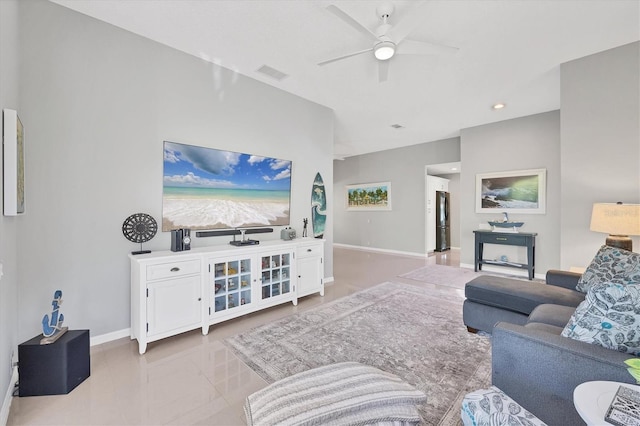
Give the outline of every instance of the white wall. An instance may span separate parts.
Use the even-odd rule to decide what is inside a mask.
[[[0,413],[0,425],[5,423],[9,407],[4,405],[5,393],[11,389],[11,354],[17,350],[18,306],[17,228],[20,221],[25,219],[21,217],[10,217],[0,216],[0,262],[3,274],[0,278],[0,403],[3,409]],[[18,35],[18,0],[2,0],[0,6],[0,109],[15,109],[21,115],[20,105],[18,101],[19,74]],[[0,189],[2,186],[2,176],[0,172]],[[2,163],[2,150],[0,150],[0,163]]]
[[[335,223],[334,230],[336,243],[424,255],[425,249],[425,165],[460,161],[459,138],[454,138],[351,157],[334,161],[334,213]],[[346,211],[346,198],[345,185],[383,181],[391,181],[392,211]]]
[[[551,269],[559,267],[560,224],[560,115],[559,110],[461,130],[461,158],[462,164],[460,185],[461,247],[461,264],[474,265],[474,231],[489,220],[502,218],[501,212],[491,213],[475,213],[475,174],[482,173],[546,168],[546,214],[512,214],[509,219],[526,222],[521,232],[536,232],[536,274],[540,275]],[[484,249],[484,257],[490,259],[505,255],[512,261],[526,263],[526,248],[494,245],[486,245]],[[503,272],[519,272],[509,268],[503,268]]]
[[[547,168],[547,213],[543,215],[512,215],[513,219],[526,221],[523,231],[537,232],[536,271],[540,277],[549,269],[588,265],[598,247],[604,243],[606,235],[589,231],[591,209],[593,202],[615,202],[640,203],[640,43],[634,43],[583,58],[561,65],[561,112],[554,111],[461,130],[460,140],[438,141],[443,144],[459,142],[462,165],[458,192],[459,207],[461,263],[473,265],[473,230],[494,216],[475,213],[475,177],[477,173],[540,168]],[[419,253],[423,252],[422,239],[416,236],[425,229],[416,214],[420,207],[405,207],[424,200],[424,179],[412,178],[414,161],[423,162],[424,157],[434,160],[427,163],[445,162],[445,145],[437,147],[443,151],[426,153],[415,151],[431,146],[432,142],[409,147],[352,157],[335,163],[336,242]],[[402,183],[402,206],[396,211],[396,184],[394,188],[394,212],[345,212],[343,206],[344,184],[395,179]],[[487,258],[504,254],[515,261],[525,261],[526,249],[486,245]],[[640,248],[640,237],[634,237],[634,250]],[[410,194],[417,194],[409,202],[406,197]]]
[[[606,234],[589,231],[592,204],[596,202],[611,202],[640,203],[640,41],[566,63],[561,66],[561,167],[562,173],[561,226],[561,264],[564,269],[573,266],[587,266],[600,246],[605,242]],[[640,238],[635,237],[633,243],[635,252],[640,251]]]
[[[130,294],[128,252],[140,248],[123,237],[121,230],[123,220],[132,213],[145,212],[161,220],[163,140],[179,142],[293,160],[291,223],[301,234],[303,217],[310,217],[310,196],[314,175],[319,171],[327,182],[332,182],[333,112],[329,109],[86,16],[45,1],[20,2],[21,70],[20,98],[23,122],[26,128],[27,213],[20,223],[18,248],[20,276],[20,339],[30,338],[40,331],[40,320],[49,308],[54,289],[64,290],[62,310],[71,328],[90,328],[92,337],[129,328]],[[325,276],[332,276],[332,205],[328,206]],[[153,250],[167,250],[170,244],[170,233],[160,233],[144,247]],[[193,247],[227,244],[230,237],[194,239]],[[259,239],[279,239],[279,228],[275,234],[261,234]],[[332,188],[327,186],[328,200],[333,199]]]

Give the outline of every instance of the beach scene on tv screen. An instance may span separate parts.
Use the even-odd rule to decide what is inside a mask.
[[[164,142],[163,209],[162,227],[163,231],[182,228],[197,229],[220,229],[289,225],[291,178],[291,161],[177,143]]]

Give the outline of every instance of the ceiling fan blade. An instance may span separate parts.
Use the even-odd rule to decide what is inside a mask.
[[[420,1],[406,14],[403,19],[393,26],[388,35],[397,44],[406,38],[420,23],[424,21],[427,14],[428,1]]]
[[[384,60],[386,61],[378,61],[378,68],[379,82],[386,82],[388,77],[388,73],[390,61],[388,60]]]
[[[333,4],[326,7],[327,10],[336,16],[356,30],[362,34],[369,38],[373,41],[379,41],[377,35],[361,24],[345,12]]]
[[[405,39],[402,43],[397,46],[396,52],[397,54],[412,55],[422,55],[445,54],[453,54],[458,52],[459,48],[434,43]]]
[[[318,63],[318,66],[323,66],[328,64],[334,62],[354,56],[373,51],[373,48],[370,48],[356,52],[344,55],[327,60]]]

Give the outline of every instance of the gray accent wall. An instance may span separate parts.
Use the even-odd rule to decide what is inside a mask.
[[[19,19],[21,76],[20,87],[21,114],[26,130],[27,214],[18,219],[19,319],[19,340],[39,334],[41,317],[50,310],[53,291],[62,288],[64,300],[62,311],[70,328],[90,328],[92,338],[130,328],[129,252],[140,248],[123,237],[120,226],[131,213],[146,212],[161,221],[163,144],[165,140],[292,160],[292,226],[302,233],[302,219],[310,216],[311,187],[317,171],[326,179],[328,200],[332,200],[333,152],[333,111],[265,84],[52,3],[38,0],[20,3]],[[325,276],[332,276],[333,206],[329,203],[326,238]],[[151,250],[169,250],[171,234],[160,232],[144,247]],[[231,237],[195,238],[192,246],[227,245]],[[259,239],[279,239],[279,227],[274,234],[260,234]],[[223,41],[212,40],[211,56],[215,56],[215,43]]]
[[[448,139],[351,157],[334,161],[334,228],[335,242],[355,246],[425,255],[425,165],[460,161],[460,147],[458,138]],[[392,192],[392,211],[347,211],[345,185],[390,181]]]
[[[597,202],[611,202],[640,203],[640,41],[566,63],[561,65],[561,175],[562,179],[561,220],[561,267],[566,268],[573,266],[587,266],[595,253],[606,239],[606,234],[589,231],[592,205]],[[640,238],[635,237],[633,243],[635,252],[640,251]]]
[[[512,214],[509,219],[525,222],[521,232],[536,232],[536,274],[543,274],[549,269],[558,268],[560,248],[560,114],[559,110],[465,129],[461,130],[461,158],[462,166],[460,182],[461,252],[461,264],[474,265],[474,231],[489,220],[502,218],[502,210],[495,213],[475,213],[476,189],[476,174],[534,169],[546,169],[546,214]],[[512,261],[526,263],[526,248],[520,247],[486,245],[484,258],[492,259],[505,255]],[[511,268],[500,268],[502,272],[518,271]]]
[[[5,393],[12,386],[11,379],[11,358],[13,351],[17,351],[18,307],[18,260],[17,247],[18,225],[25,217],[7,217],[0,215],[0,264],[2,264],[2,275],[0,275],[0,401],[4,401]],[[20,112],[20,107],[18,95],[19,81],[18,26],[18,0],[1,0],[0,8],[0,109],[13,109]],[[0,419],[0,424],[5,424],[7,412],[2,412]],[[0,173],[0,188],[2,188],[3,180],[2,173]],[[0,148],[0,164],[2,164],[2,152]]]

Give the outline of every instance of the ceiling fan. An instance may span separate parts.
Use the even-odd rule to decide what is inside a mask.
[[[376,8],[376,12],[382,23],[372,31],[366,27],[335,5],[329,5],[326,9],[343,21],[371,40],[374,46],[317,63],[322,66],[351,57],[369,52],[373,53],[378,62],[379,82],[387,81],[389,61],[395,54],[420,55],[427,55],[458,52],[458,48],[428,42],[411,40],[406,38],[413,29],[419,25],[424,16],[423,10],[428,2],[423,0],[417,4],[406,17],[394,26],[388,22],[394,11],[394,5],[388,2],[382,3]]]

